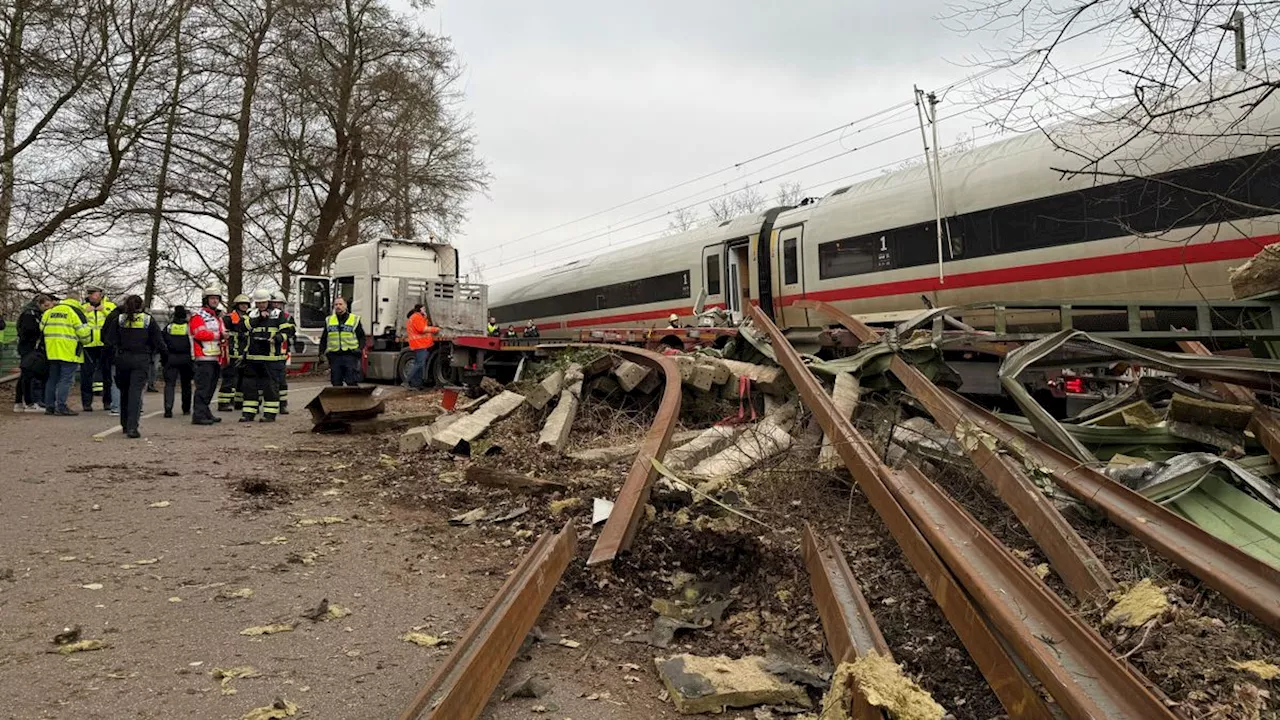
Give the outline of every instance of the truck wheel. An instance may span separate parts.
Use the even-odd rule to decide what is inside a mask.
[[[414,361],[414,354],[411,350],[401,353],[397,360],[395,380],[396,384],[402,384],[408,382]]]
[[[432,353],[428,361],[429,377],[437,387],[442,387],[456,384],[457,372],[451,365],[451,353],[438,351]]]

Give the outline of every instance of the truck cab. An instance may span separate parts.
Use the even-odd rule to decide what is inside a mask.
[[[477,333],[487,319],[487,288],[483,285],[461,282],[458,276],[458,251],[448,243],[384,239],[362,243],[339,251],[332,265],[330,276],[298,276],[293,299],[299,334],[307,339],[317,355],[323,350],[317,345],[336,296],[345,297],[351,312],[359,317],[368,341],[365,379],[403,382],[412,356],[404,339],[406,316],[415,304],[423,304],[432,323],[441,328],[439,347],[431,362],[429,380],[444,381],[448,379],[449,338],[457,335]]]

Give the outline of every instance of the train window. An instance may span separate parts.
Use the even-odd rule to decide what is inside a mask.
[[[789,285],[793,285],[799,283],[799,270],[797,240],[795,237],[784,240],[783,254],[784,256],[784,284]]]
[[[706,288],[708,296],[718,296],[721,292],[720,258],[718,254],[714,254],[706,256]]]
[[[911,267],[937,263],[937,228],[936,221],[919,224],[893,231],[890,235],[892,240],[894,267]]]
[[[885,233],[823,243],[818,246],[819,274],[820,279],[836,278],[885,270],[892,268],[892,257]]]

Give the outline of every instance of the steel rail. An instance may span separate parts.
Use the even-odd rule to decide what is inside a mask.
[[[1250,426],[1259,441],[1273,459],[1280,461],[1280,421],[1270,409],[1258,401],[1254,392],[1238,385],[1216,381],[1209,381],[1211,386],[1222,396],[1225,401],[1254,407],[1254,411]],[[1199,355],[1213,354],[1200,341],[1179,341],[1178,345],[1184,353]]]
[[[1211,587],[1273,629],[1280,630],[1280,570],[1215,537],[1190,521],[1080,463],[1036,438],[1023,433],[994,415],[950,391],[945,391],[959,406],[968,422],[997,439],[1005,448],[1051,473],[1056,483],[1077,499],[1105,514],[1111,521]]]
[[[627,346],[589,343],[564,343],[541,345],[546,349],[569,348],[599,349],[631,356],[633,360],[663,374],[665,379],[663,394],[653,422],[628,473],[623,485],[614,503],[613,509],[587,561],[588,567],[612,562],[618,554],[629,549],[637,531],[657,472],[651,460],[661,460],[665,454],[680,411],[682,399],[682,385],[679,367],[672,358],[652,351]]]
[[[873,653],[892,659],[892,653],[883,637],[846,559],[834,537],[819,538],[809,524],[805,523],[802,545],[803,558],[809,574],[815,603],[822,621],[830,655],[836,666]],[[852,690],[851,717],[855,720],[884,720],[884,715],[879,708],[873,706],[855,686]]]
[[[776,356],[835,445],[855,480],[892,531],[905,520],[928,539],[928,543],[982,609],[994,627],[1051,694],[1066,715],[1074,720],[1149,720],[1178,718],[1165,704],[1165,699],[1140,675],[1115,657],[1098,634],[1078,620],[1067,606],[971,516],[909,463],[896,473],[881,463],[873,448],[834,407],[831,400],[778,329],[762,312],[752,307],[752,320],[770,336]]]
[[[1070,591],[1080,600],[1099,601],[1118,588],[1105,567],[1079,535],[1012,458],[1000,453],[979,438],[958,436],[957,430],[961,425],[961,413],[931,380],[896,354],[890,361],[890,370],[943,428],[957,438],[960,445],[1043,551]],[[828,315],[863,342],[872,342],[879,336],[878,332],[850,315],[825,302],[799,301],[798,306]]]
[[[537,540],[445,661],[399,716],[399,720],[416,720],[422,716],[430,720],[473,720],[479,716],[574,555],[576,535],[569,520],[555,536],[547,532]]]
[[[889,490],[884,476],[889,472],[878,460],[873,450],[856,432],[847,419],[840,417],[825,392],[804,366],[795,351],[781,336],[772,322],[752,308],[753,315],[764,319],[756,322],[770,332],[780,362],[791,377],[798,391],[836,447],[846,465],[916,571],[1010,716],[1019,719],[1047,720],[1054,717],[1045,701],[1020,670],[1002,638],[998,636],[975,603]],[[850,442],[838,442],[841,437],[850,438]]]

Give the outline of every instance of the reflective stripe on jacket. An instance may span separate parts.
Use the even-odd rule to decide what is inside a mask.
[[[359,350],[356,328],[359,323],[359,317],[351,312],[344,323],[339,323],[336,313],[327,317],[326,326],[327,337],[324,350],[325,354],[336,352],[354,352]]]
[[[284,319],[279,311],[269,310],[262,312],[255,310],[243,318],[247,334],[244,357],[251,361],[275,362],[284,360],[280,338]]]
[[[192,340],[193,356],[196,361],[224,361],[221,344],[224,337],[224,330],[221,319],[207,307],[201,307],[191,318],[189,322],[189,330]]]
[[[116,304],[104,298],[96,308],[87,301],[80,303],[80,307],[85,316],[87,323],[92,328],[92,335],[89,341],[84,343],[85,347],[100,347],[104,345],[102,334],[102,328],[108,315],[116,308]]]
[[[84,360],[83,347],[95,334],[93,327],[89,325],[78,301],[66,298],[43,313],[41,323],[47,357],[51,360],[80,363]]]

